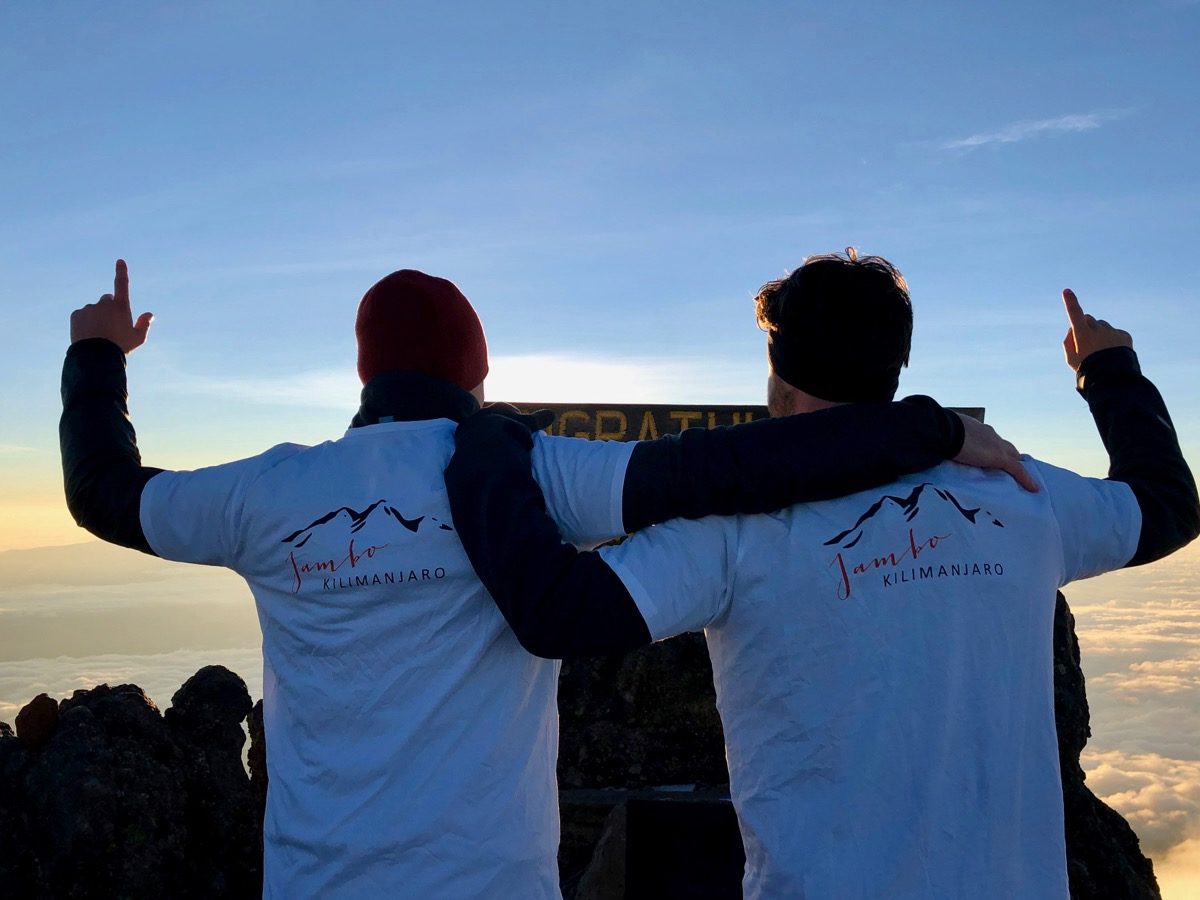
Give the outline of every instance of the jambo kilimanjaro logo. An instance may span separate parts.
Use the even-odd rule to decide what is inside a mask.
[[[418,534],[424,526],[435,525],[438,531],[453,531],[452,527],[432,516],[406,517],[384,499],[379,499],[361,511],[345,505],[327,513],[283,538],[281,542],[293,545],[287,559],[293,579],[293,593],[299,592],[307,576],[322,577],[324,590],[442,579],[446,576],[445,567],[393,570],[363,574],[346,572],[347,567],[354,571],[391,546],[391,542],[356,545],[356,538],[368,523],[388,529],[400,529],[411,534]],[[306,546],[315,536],[322,551],[329,546],[346,547],[345,556],[339,550],[332,556],[321,555],[315,560],[307,561],[297,558],[296,551]],[[378,540],[381,529],[375,526],[372,531],[373,539]],[[396,531],[398,537],[403,537],[403,532]]]
[[[922,579],[972,575],[1003,576],[1003,565],[998,562],[931,563],[926,553],[942,550],[942,544],[953,537],[953,528],[944,533],[920,531],[914,524],[922,510],[922,501],[928,499],[933,507],[944,509],[949,506],[963,520],[973,526],[979,526],[981,515],[995,527],[1004,527],[1002,522],[981,507],[968,508],[951,492],[927,482],[919,485],[906,497],[885,495],[870,506],[852,526],[826,541],[824,545],[840,547],[830,564],[837,579],[837,597],[843,600],[850,599],[856,578],[876,574],[881,575],[883,588]],[[908,534],[897,540],[897,532],[905,530]],[[871,551],[864,554],[863,539]],[[889,548],[880,553],[877,548],[882,544]]]

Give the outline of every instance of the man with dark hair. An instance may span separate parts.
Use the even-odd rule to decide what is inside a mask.
[[[539,653],[564,655],[605,616],[641,617],[653,639],[705,629],[727,746],[731,790],[746,853],[745,896],[753,898],[1067,897],[1068,887],[1053,698],[1051,638],[1056,589],[1070,581],[1161,558],[1200,533],[1200,501],[1162,399],[1140,370],[1129,335],[1084,314],[1072,292],[1063,291],[1071,328],[1063,345],[1112,461],[1109,480],[1093,480],[1029,459],[1041,492],[1024,493],[1002,478],[947,463],[866,492],[770,514],[669,522],[597,552],[582,553],[562,543],[529,472],[529,433],[521,423],[486,413],[463,425],[446,479],[459,536],[480,578],[519,636],[549,616],[559,625],[557,642],[539,631]],[[904,282],[889,263],[850,252],[846,257],[818,257],[758,294],[758,316],[768,333],[770,413],[787,421],[892,397],[908,354],[912,316]]]
[[[891,263],[879,256],[860,257],[851,246],[844,257],[834,254],[811,257],[787,277],[765,284],[754,298],[758,326],[768,333],[768,353],[771,365],[768,387],[768,407],[788,401],[787,385],[805,385],[806,392],[833,402],[888,402],[898,391],[900,369],[908,365],[913,325],[912,310],[906,280]],[[816,335],[852,335],[852,340],[811,340]]]
[[[443,480],[456,426],[478,409],[488,368],[485,334],[470,303],[451,282],[411,270],[396,271],[367,290],[355,320],[362,403],[344,437],[312,447],[283,443],[253,458],[189,472],[142,467],[126,404],[125,355],[146,341],[151,316],[132,318],[126,265],[118,260],[113,294],[74,312],[63,378],[62,452],[68,505],[78,522],[103,539],[172,560],[227,566],[245,577],[255,598],[263,634],[263,696],[270,782],[265,822],[264,894],[276,897],[557,897],[557,665],[525,653],[471,570],[451,518]],[[558,527],[574,540],[594,543],[673,516],[760,511],[880,484],[954,456],[1028,478],[1011,446],[923,397],[786,421],[764,421],[633,445],[530,436],[533,467]],[[636,608],[612,609],[572,646],[619,648],[651,638]]]

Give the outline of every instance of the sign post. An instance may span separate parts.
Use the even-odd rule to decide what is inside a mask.
[[[768,417],[767,407],[754,405],[665,404],[576,404],[519,402],[512,404],[525,412],[541,409],[550,409],[558,416],[547,431],[553,435],[598,440],[652,440],[667,434],[675,434],[689,428],[707,428],[734,425]],[[956,411],[984,422],[984,407],[955,407]]]

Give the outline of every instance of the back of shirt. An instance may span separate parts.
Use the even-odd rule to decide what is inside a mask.
[[[285,444],[253,459],[195,472],[165,473],[150,481],[143,496],[141,521],[150,544],[162,557],[230,566],[246,578],[255,597],[263,635],[264,713],[270,782],[265,830],[265,892],[267,896],[494,896],[557,897],[557,663],[532,657],[521,648],[472,570],[451,522],[442,473],[453,451],[454,423],[443,419],[352,428],[343,439],[308,448]],[[620,488],[630,447],[539,437],[534,458],[553,513],[572,537],[601,539],[621,531]]]
[[[747,855],[746,897],[1066,897],[1067,891],[1062,803],[1053,704],[1051,640],[1055,590],[1067,581],[1121,566],[1136,548],[1141,519],[1131,492],[1124,484],[1088,480],[1044,464],[1030,464],[1045,488],[1037,495],[1020,491],[1008,478],[948,464],[873,491],[764,516],[670,524],[603,553],[639,603],[656,637],[706,625],[728,751],[731,785]]]

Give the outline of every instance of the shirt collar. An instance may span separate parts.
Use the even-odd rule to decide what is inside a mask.
[[[391,421],[415,421],[444,418],[459,422],[479,409],[478,403],[470,393],[447,381],[420,373],[407,371],[389,371],[377,375],[367,382],[362,391],[360,408],[351,423],[351,429]]]

